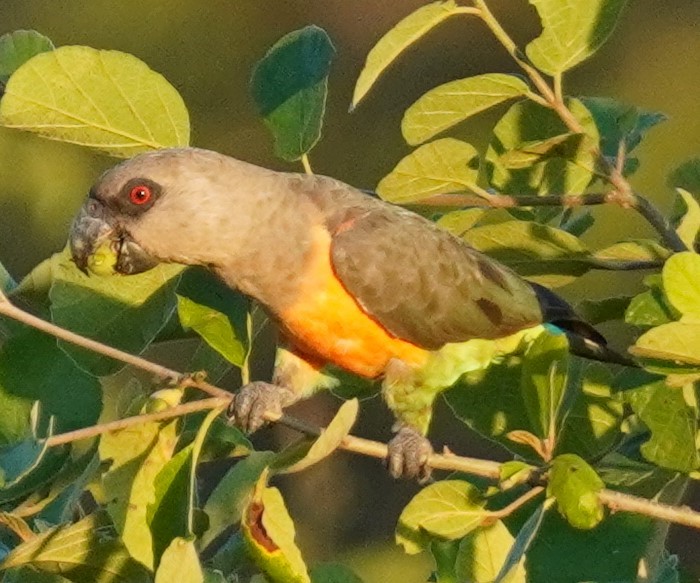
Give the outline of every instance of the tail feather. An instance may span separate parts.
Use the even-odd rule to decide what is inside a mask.
[[[591,325],[580,319],[571,306],[559,296],[547,288],[535,283],[531,283],[539,301],[544,321],[565,333],[569,341],[571,352],[575,355],[594,360],[613,363],[637,368],[640,366],[629,358],[608,347],[605,337],[601,334]]]

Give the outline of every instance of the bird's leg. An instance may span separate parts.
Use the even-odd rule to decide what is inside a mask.
[[[254,432],[266,423],[265,412],[280,415],[285,408],[321,389],[333,388],[338,383],[337,379],[323,373],[319,365],[311,362],[298,354],[291,348],[280,346],[277,351],[273,378],[271,383],[259,381],[249,383],[241,388],[234,398],[227,413],[237,426],[247,432]]]
[[[429,457],[433,452],[433,448],[429,440],[418,430],[410,426],[401,426],[388,444],[387,467],[393,478],[417,478],[421,484],[429,481],[431,474],[431,469],[428,463]]]
[[[429,481],[431,470],[427,462],[434,449],[426,436],[432,415],[432,408],[434,400],[439,391],[431,390],[422,384],[416,370],[399,360],[395,359],[389,363],[382,386],[382,394],[387,404],[398,420],[394,426],[396,434],[388,443],[387,465],[391,475],[396,478],[416,478],[422,483]]]
[[[277,415],[281,415],[284,408],[294,403],[298,398],[293,391],[280,385],[260,381],[256,381],[243,386],[235,396],[228,409],[227,414],[237,426],[248,433],[255,431],[266,423],[265,414],[270,413]]]

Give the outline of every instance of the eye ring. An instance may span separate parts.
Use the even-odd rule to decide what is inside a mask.
[[[132,204],[137,205],[143,205],[147,203],[151,200],[153,195],[152,190],[148,185],[141,184],[133,187],[129,192],[129,199]]]

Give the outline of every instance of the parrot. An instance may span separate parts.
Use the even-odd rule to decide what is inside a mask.
[[[204,267],[212,271],[223,283],[258,302],[278,328],[280,339],[271,382],[253,381],[242,387],[233,399],[227,415],[244,430],[252,433],[264,424],[264,412],[282,413],[283,409],[339,382],[333,368],[379,383],[384,400],[396,419],[388,446],[387,466],[392,476],[425,479],[430,475],[428,460],[434,449],[427,437],[435,398],[468,371],[487,366],[497,355],[507,353],[545,324],[568,336],[571,352],[593,359],[628,364],[628,358],[607,347],[604,337],[578,316],[567,302],[545,287],[529,281],[418,214],[326,176],[275,171],[208,150],[196,148],[172,148],[143,153],[110,168],[95,183],[70,227],[69,244],[74,263],[86,274],[93,254],[108,247],[116,256],[113,271],[125,275],[144,272],[163,262]]]

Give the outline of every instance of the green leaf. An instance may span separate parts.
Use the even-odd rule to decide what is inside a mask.
[[[665,264],[662,273],[664,292],[671,305],[682,314],[700,317],[700,255],[692,252],[684,252],[673,255]]]
[[[498,520],[488,527],[478,529],[463,539],[460,544],[456,564],[457,581],[468,581],[472,583],[489,583],[493,582],[504,564],[511,548],[514,544],[514,538],[505,526],[502,521]],[[513,571],[502,580],[509,583],[526,583],[526,575],[524,555],[513,566]]]
[[[432,29],[448,18],[463,12],[454,0],[447,0],[430,3],[419,8],[399,22],[381,38],[369,53],[363,68],[356,83],[352,99],[351,110],[355,108],[368,92],[385,69],[403,52],[412,44],[428,33]]]
[[[17,30],[0,36],[0,83],[6,83],[12,74],[23,64],[34,56],[40,53],[54,50],[54,46],[50,39],[34,30]]]
[[[427,547],[433,538],[452,540],[461,538],[481,525],[488,516],[488,511],[484,509],[485,502],[477,488],[465,481],[457,480],[446,480],[426,486],[415,496],[403,510],[398,522],[396,532],[396,543],[402,545],[407,554],[415,554]]]
[[[292,465],[282,470],[282,473],[292,473],[301,471],[308,468],[329,456],[339,447],[344,439],[349,433],[356,420],[359,409],[359,403],[357,399],[353,399],[344,402],[341,406],[331,422],[321,432],[320,436],[315,440],[306,454],[303,458]]]
[[[694,249],[696,240],[700,229],[700,205],[690,192],[681,188],[676,188],[677,192],[676,207],[679,208],[679,218],[675,221],[677,234],[689,249]]]
[[[430,544],[430,553],[436,566],[429,580],[438,583],[457,583],[456,564],[457,556],[459,549],[459,540],[447,541],[433,540]]]
[[[93,583],[148,583],[152,580],[150,574],[145,568],[130,557],[119,540],[114,537],[113,528],[104,514],[101,513],[87,517],[74,525],[63,526],[50,530],[15,548],[0,565],[0,570],[25,565],[53,573],[64,575],[72,581],[89,581]]]
[[[53,256],[51,265],[53,280],[49,295],[51,302],[51,316],[54,323],[62,327],[131,353],[138,354],[144,351],[168,321],[176,306],[175,292],[182,266],[173,264],[163,264],[145,273],[129,276],[88,277],[78,270],[66,250]],[[114,373],[123,368],[124,364],[60,340],[60,347],[82,368],[95,375],[102,376]]]
[[[251,90],[254,102],[275,140],[275,154],[281,158],[290,161],[298,159],[311,150],[320,138],[327,94],[327,81],[331,62],[335,52],[332,42],[324,30],[316,26],[307,26],[299,30],[289,33],[276,42],[259,62],[253,72],[251,80]]]
[[[401,160],[392,171],[379,182],[376,191],[382,198],[396,204],[412,203],[439,194],[469,190],[476,184],[479,164],[478,152],[472,145],[452,138],[445,138],[425,144]]]
[[[209,528],[201,538],[202,548],[206,547],[228,527],[240,521],[244,511],[249,502],[256,484],[261,474],[270,464],[276,455],[272,452],[253,452],[247,457],[237,462],[220,480],[205,503],[203,510],[209,516]]]
[[[486,174],[489,183],[500,192],[516,195],[575,194],[583,192],[592,179],[596,161],[595,151],[599,140],[599,134],[593,117],[580,101],[568,98],[566,104],[583,128],[585,135],[573,135],[554,111],[531,101],[524,101],[514,104],[495,126],[492,139],[486,154]],[[519,152],[533,164],[524,167],[513,167],[515,154],[511,152]]]
[[[696,442],[696,435],[698,430],[697,411],[697,398],[693,384],[689,384],[681,388],[669,387],[661,380],[643,387],[627,392],[626,395],[633,410],[651,431],[651,438],[641,446],[641,452],[646,459],[662,467],[685,472],[696,469],[700,463]]]
[[[536,539],[538,533],[542,525],[548,506],[546,502],[537,507],[537,508],[528,518],[519,531],[494,581],[494,583],[511,583],[511,577],[517,577],[520,571],[520,567],[527,552]]]
[[[4,575],[1,583],[70,583],[70,580],[58,575],[36,570],[30,567],[21,567],[7,570]]]
[[[639,239],[620,242],[614,244],[606,248],[596,251],[593,255],[594,259],[605,261],[656,261],[661,262],[667,259],[671,255],[669,251],[654,240],[646,239]]]
[[[509,435],[514,431],[531,429],[523,398],[523,392],[520,387],[522,370],[521,361],[518,357],[509,357],[498,363],[494,363],[484,371],[462,376],[445,394],[445,399],[456,416],[471,428],[526,459],[534,459],[531,449],[509,439]]]
[[[655,326],[667,323],[677,319],[680,315],[676,311],[669,303],[662,288],[662,279],[661,274],[646,277],[644,280],[645,285],[651,289],[634,297],[631,302],[625,313],[625,322],[638,326],[645,327]]]
[[[528,578],[530,583],[569,583],[573,581],[600,582],[628,582],[637,581],[640,560],[645,556],[652,537],[654,522],[646,517],[631,513],[619,512],[610,515],[592,530],[581,530],[573,528],[557,513],[548,513],[527,554]]]
[[[155,583],[172,583],[174,580],[182,583],[204,583],[205,579],[196,549],[193,541],[178,537],[173,540],[163,554],[158,568],[155,574]]]
[[[552,287],[564,285],[573,281],[591,269],[587,263],[589,251],[579,239],[564,231],[551,227],[534,223],[519,221],[509,221],[501,223],[486,225],[474,228],[464,234],[463,239],[477,249],[512,268],[520,274],[538,283]]]
[[[89,426],[97,422],[101,409],[101,390],[98,380],[79,369],[70,358],[59,349],[54,338],[32,329],[27,329],[6,342],[0,350],[0,403],[3,413],[0,417],[0,443],[11,443],[24,437],[29,427],[29,412],[34,402],[40,401],[43,416],[55,416],[57,432],[64,432]]]
[[[633,300],[630,296],[620,296],[598,299],[585,299],[576,306],[576,313],[580,315],[586,322],[595,325],[605,322],[622,319],[624,315]]]
[[[620,428],[624,415],[624,402],[613,394],[611,387],[613,376],[609,368],[602,364],[592,363],[587,366],[583,375],[581,390],[577,395],[572,407],[568,414],[557,445],[557,452],[575,452],[587,458],[595,458],[609,450],[620,439]]]
[[[680,188],[690,192],[697,196],[700,196],[700,158],[693,158],[683,163],[670,174],[668,181],[669,185],[674,188]]]
[[[311,583],[363,583],[361,578],[354,573],[345,565],[333,563],[316,564],[310,571]]]
[[[157,560],[154,554],[153,538],[148,518],[148,509],[156,500],[157,487],[155,482],[159,473],[172,457],[177,441],[177,420],[163,425],[153,422],[127,428],[115,433],[109,433],[102,436],[99,447],[100,458],[104,462],[111,461],[111,466],[101,479],[107,501],[106,508],[131,556],[152,570]]]
[[[604,518],[604,508],[597,495],[604,487],[604,483],[593,469],[581,458],[574,454],[563,454],[556,457],[551,464],[547,489],[547,496],[555,498],[559,512],[570,524],[576,528],[587,530],[595,527]]]
[[[293,521],[289,515],[279,489],[265,486],[268,472],[264,472],[256,486],[254,494],[244,513],[243,520],[241,525],[251,558],[271,583],[311,583],[302,555],[295,543],[295,530]]]
[[[242,367],[247,356],[249,343],[248,334],[248,319],[249,301],[241,294],[233,290],[221,282],[210,273],[202,269],[188,269],[182,276],[178,289],[177,306],[179,319],[184,328],[191,328],[204,339],[207,344],[236,366]]]
[[[526,410],[535,433],[540,438],[556,437],[562,420],[562,410],[568,379],[569,355],[569,343],[564,333],[542,333],[529,347],[524,357],[522,372],[522,389]]]
[[[161,468],[154,481],[155,499],[147,508],[147,521],[153,535],[153,548],[156,560],[179,538],[188,538],[194,536],[194,515],[197,484],[196,479],[196,469],[205,439],[213,421],[220,415],[221,410],[217,408],[210,411],[201,423],[194,442],[181,450]]]
[[[189,142],[189,119],[186,107],[177,91],[165,79],[134,56],[122,52],[99,50],[82,46],[67,46],[37,55],[22,65],[10,78],[0,105],[0,123],[5,126],[33,132],[47,138],[78,144],[118,157],[130,157],[143,152],[162,148],[187,146]]]
[[[527,94],[529,87],[522,79],[513,75],[491,73],[448,82],[429,91],[408,108],[404,115],[401,126],[404,138],[410,145],[418,145],[447,129],[463,121],[476,114],[508,100]]]
[[[531,4],[536,7],[544,28],[541,36],[529,43],[526,48],[527,56],[537,68],[550,75],[557,75],[575,66],[588,58],[598,50],[611,34],[627,0],[590,0],[583,2],[576,0],[530,0]]]
[[[581,100],[593,116],[601,136],[601,149],[605,157],[617,164],[620,144],[624,143],[626,156],[638,146],[646,132],[654,126],[666,120],[666,116],[662,113],[645,111],[635,106],[623,104],[611,98],[603,97],[581,97]]]

